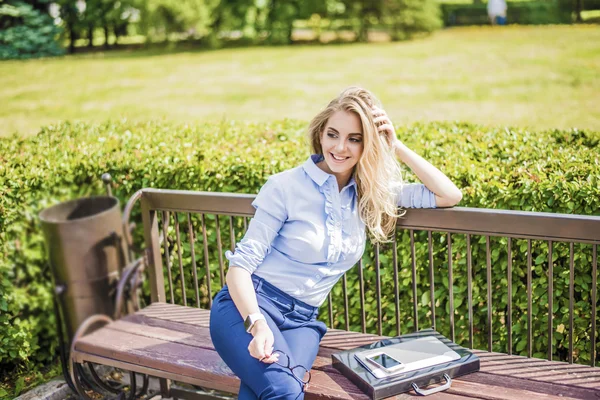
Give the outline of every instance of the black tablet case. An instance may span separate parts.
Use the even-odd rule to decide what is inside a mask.
[[[444,373],[452,378],[478,371],[480,367],[479,358],[471,352],[456,344],[432,329],[425,329],[418,332],[387,339],[364,346],[331,355],[333,366],[354,383],[364,392],[374,400],[388,397],[412,390],[412,383],[416,384],[423,389],[432,384],[444,382]],[[363,351],[409,341],[423,336],[434,336],[460,355],[461,359],[401,374],[395,375],[393,377],[380,379],[376,378],[355,359],[354,354]]]

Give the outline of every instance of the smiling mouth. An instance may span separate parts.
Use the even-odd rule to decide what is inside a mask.
[[[341,161],[339,162],[347,160],[350,157],[338,157],[336,156],[332,153],[330,153],[331,157],[336,161]]]

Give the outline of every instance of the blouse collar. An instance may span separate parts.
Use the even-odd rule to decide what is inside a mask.
[[[335,179],[334,175],[327,173],[317,166],[316,164],[324,159],[323,155],[317,154],[312,154],[303,165],[304,169],[309,176],[318,186],[322,186],[326,182],[329,177],[333,177]],[[353,186],[357,186],[353,174],[345,187]]]

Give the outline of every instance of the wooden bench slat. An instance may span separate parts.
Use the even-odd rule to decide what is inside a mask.
[[[486,353],[475,349],[474,353],[481,358],[481,372],[504,376],[526,379],[533,381],[570,384],[573,384],[575,379],[580,383],[586,383],[588,387],[594,387],[600,389],[600,368],[577,364],[569,364],[561,362],[538,359],[532,359],[521,356],[508,356],[504,354],[496,353]]]
[[[490,387],[503,386],[517,389],[534,391],[534,392],[560,396],[564,398],[569,397],[580,399],[591,399],[598,398],[599,390],[584,387],[552,382],[533,381],[525,378],[521,378],[491,374],[480,371],[480,372],[463,376],[459,378],[462,381],[476,382]]]
[[[151,330],[143,330],[136,333],[113,329],[116,325],[122,329],[131,329],[129,324],[121,324],[117,321],[78,340],[75,348],[81,360],[85,359],[87,354],[93,354],[104,358],[106,362],[110,360],[116,360],[134,365],[141,365],[156,371],[163,371],[188,377],[188,383],[193,383],[195,378],[203,382],[209,382],[213,379],[220,381],[230,392],[234,386],[239,386],[239,381],[214,350],[207,349],[170,340],[164,340],[147,336],[149,331],[155,333],[160,332],[155,328]],[[337,373],[333,374],[313,369],[309,392],[316,392],[319,396],[332,397],[338,399],[361,398],[367,399],[365,395],[342,375]],[[192,343],[196,342],[189,338],[177,338],[177,340],[188,340]]]
[[[178,343],[205,349],[214,350],[213,344],[210,338],[209,328],[194,326],[186,326],[183,324],[151,319],[145,316],[133,315],[112,323],[108,326],[111,330],[124,332],[135,335],[156,339],[163,340],[167,342]],[[319,369],[331,373],[341,374],[340,372],[331,365],[331,354],[319,355],[313,365],[313,369]],[[144,328],[139,328],[141,324]],[[114,336],[119,336],[116,332]]]
[[[210,311],[191,307],[174,305],[166,303],[153,303],[153,304],[137,313],[137,314],[160,319],[177,322],[187,323],[200,326],[209,326]],[[321,342],[321,347],[332,347],[338,349],[342,349],[351,348],[381,340],[386,337],[356,332],[351,332],[340,330],[330,329]]]
[[[157,327],[189,334],[204,334],[208,328],[208,325],[193,323],[188,323],[166,320],[167,319],[156,318],[142,314],[135,313],[124,317],[121,320],[130,322],[134,324],[146,326]]]
[[[215,352],[209,333],[210,311],[165,303],[155,303],[142,310],[112,323],[82,338],[77,342],[75,354],[79,361],[87,360],[198,385],[231,392],[238,391],[239,381]],[[542,360],[474,350],[481,360],[481,372],[457,378],[449,390],[429,397],[438,400],[453,400],[466,397],[492,400],[530,399],[576,398],[581,399],[596,398],[600,384],[600,368]],[[313,366],[311,386],[307,398],[347,399],[352,398],[367,400],[366,396],[353,384],[331,365],[331,353],[384,339],[380,336],[330,329],[321,342],[319,353]],[[396,399],[412,398],[413,394],[401,394]]]
[[[236,393],[239,389],[239,381],[231,377],[231,383],[227,380],[222,381],[211,377],[207,380],[204,380],[200,377],[189,377],[185,375],[173,373],[156,368],[151,368],[143,364],[130,363],[117,359],[97,355],[76,350],[73,354],[75,361],[79,363],[88,362],[105,365],[139,373],[169,379],[180,382],[206,387],[231,393]]]
[[[452,394],[446,391],[427,396],[429,400],[463,400],[471,397],[467,396],[454,394]],[[416,397],[423,398],[411,392],[406,393],[400,394],[396,396],[390,397],[385,400],[415,400]]]
[[[134,314],[112,323],[109,328],[116,331],[122,331],[128,333],[171,342],[184,344],[205,349],[214,350],[214,347],[210,338],[209,328],[197,326],[191,326],[183,324],[149,318],[147,316]],[[331,374],[342,374],[331,365],[331,354],[318,355],[313,365],[313,369],[318,369]],[[139,328],[141,324],[144,328]]]
[[[212,375],[229,377],[234,375],[220,358],[217,353],[211,350],[140,335],[115,330],[109,325],[78,340],[75,346],[76,350],[109,358],[114,358],[131,363],[141,363],[147,366],[175,373],[191,371],[194,375],[200,376],[207,371]],[[185,374],[191,376],[190,372]]]
[[[552,368],[560,368],[560,370],[549,376],[547,381],[555,383],[557,378],[568,379],[573,377],[565,369],[568,365],[568,369],[581,367],[585,370],[594,370],[594,368],[583,366],[575,366],[558,362],[550,362],[546,360],[530,359],[518,356],[510,356],[500,353],[492,353],[476,350],[474,351],[481,359],[481,370],[488,372],[499,372],[502,376],[504,381],[506,376],[514,376],[507,373],[508,364],[513,364],[530,363],[533,365],[543,365]],[[352,348],[386,338],[376,335],[364,334],[357,332],[350,332],[342,330],[330,329],[322,341],[319,356],[329,358],[331,354],[343,349]],[[174,309],[200,315],[209,315],[209,311],[167,304],[156,304],[155,309],[160,310],[160,318],[170,318]],[[323,369],[328,369],[328,360],[317,359],[314,364],[314,368]],[[541,380],[543,374],[533,374]]]
[[[183,332],[158,326],[143,325],[143,330],[140,330],[140,325],[129,321],[121,320],[123,321],[116,321],[110,325],[110,329],[113,330],[156,339],[183,344],[204,349],[215,350],[210,337],[209,329],[202,327],[195,327],[197,331],[193,333]]]
[[[540,393],[533,391],[522,389],[517,389],[503,385],[494,385],[458,380],[453,380],[452,385],[447,391],[448,393],[488,400],[521,400],[525,399],[530,400],[571,400],[575,398],[545,393]]]
[[[142,364],[134,364],[126,362],[120,360],[112,359],[80,351],[74,353],[77,362],[90,362],[107,365],[149,375],[162,377],[176,381],[236,394],[239,389],[239,380],[233,375],[230,377],[231,381],[220,380],[216,380],[212,376],[207,380],[197,376],[192,377],[178,373],[174,373],[156,368],[150,368]],[[351,399],[358,400],[369,400],[369,398],[356,388],[356,386],[342,376],[333,376],[331,380],[327,380],[323,383],[320,378],[320,372],[316,371],[313,375],[309,389],[306,394],[305,398],[309,400],[330,400],[334,399],[347,400]],[[454,396],[446,398],[449,400],[457,400],[459,397]],[[441,400],[436,397],[432,397],[432,400]],[[337,388],[332,394],[332,387]],[[332,386],[332,381],[336,383]]]

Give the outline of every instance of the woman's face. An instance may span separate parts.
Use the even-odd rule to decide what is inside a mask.
[[[325,161],[330,173],[343,175],[350,175],[361,156],[364,148],[363,139],[362,123],[359,116],[353,112],[343,111],[336,111],[329,119],[321,135],[321,146]]]

